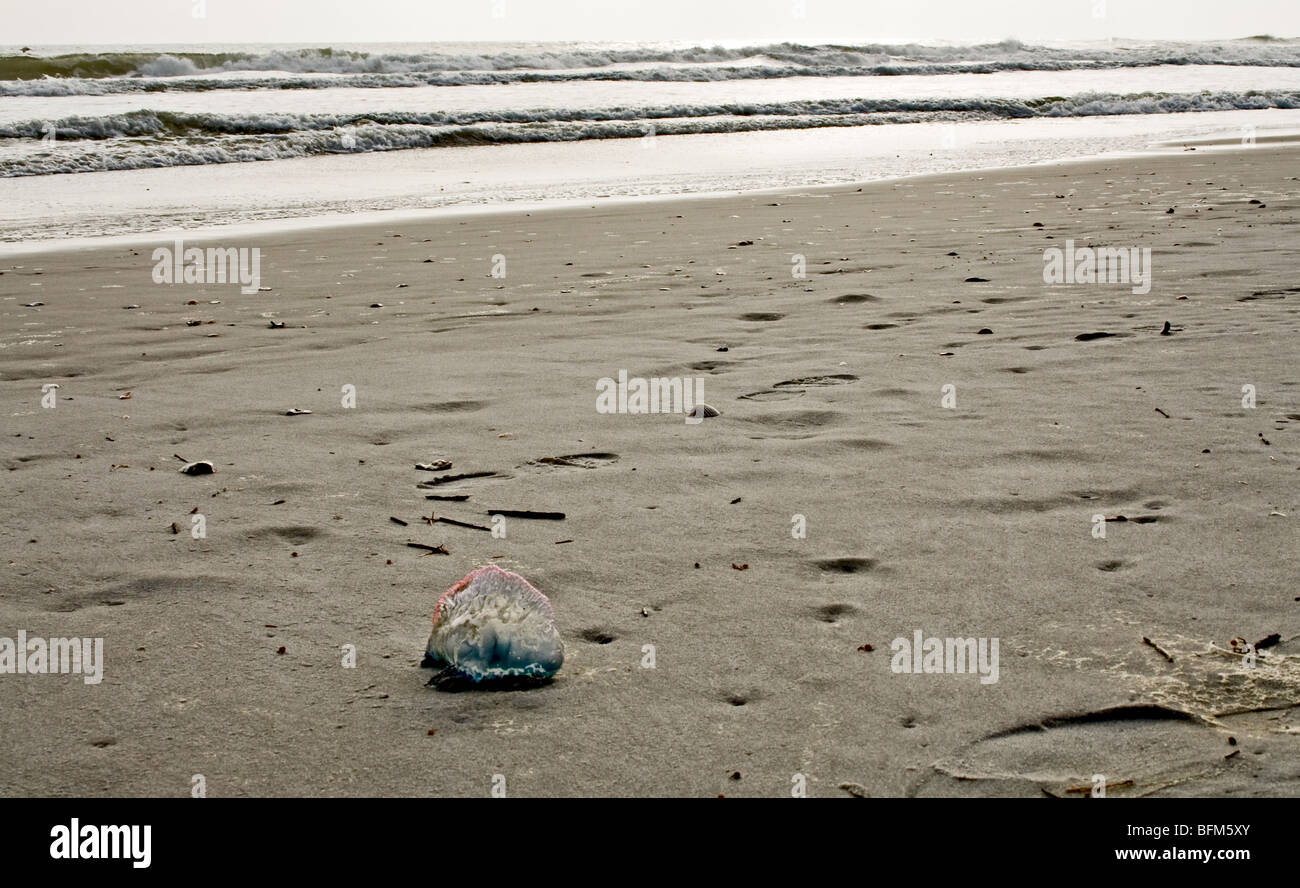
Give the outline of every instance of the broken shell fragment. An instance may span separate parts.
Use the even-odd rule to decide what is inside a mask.
[[[214,473],[215,469],[212,463],[206,460],[199,461],[188,463],[179,469],[180,473],[188,475],[205,475]]]

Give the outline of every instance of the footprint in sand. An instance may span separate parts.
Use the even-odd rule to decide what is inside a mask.
[[[814,566],[820,571],[826,573],[853,574],[870,571],[876,568],[878,563],[875,559],[860,557],[842,557],[838,558],[824,559],[813,562]]]
[[[614,453],[600,452],[592,452],[553,457],[544,457],[529,461],[528,465],[551,467],[593,469],[609,464],[619,459],[619,455]]]
[[[468,412],[483,409],[488,406],[488,402],[473,400],[459,400],[453,401],[436,402],[422,405],[415,405],[412,409],[424,412],[444,413],[449,412]]]
[[[840,421],[844,418],[844,414],[834,411],[805,410],[746,417],[743,421],[762,427],[767,431],[790,438],[811,437],[810,433]]]
[[[772,388],[777,389],[785,387],[826,386],[844,384],[856,381],[860,378],[851,374],[834,374],[805,377],[774,383]]]
[[[762,694],[756,690],[752,689],[747,691],[738,691],[724,692],[719,695],[721,701],[728,705],[735,707],[740,707],[756,701],[761,698]]]
[[[799,389],[788,388],[786,389],[772,389],[762,390],[738,396],[738,399],[758,401],[770,401],[785,400],[801,396],[805,394],[805,390]]]
[[[1285,299],[1288,294],[1296,293],[1300,293],[1300,288],[1288,288],[1284,289],[1280,289],[1256,291],[1247,296],[1238,297],[1236,301],[1241,302],[1255,301],[1259,299]]]
[[[814,612],[818,620],[825,623],[834,624],[838,624],[841,617],[852,614],[857,612],[857,608],[850,604],[844,603],[833,603],[816,608]]]
[[[885,440],[869,438],[859,438],[847,437],[845,438],[823,439],[819,445],[825,452],[838,451],[865,451],[872,452],[885,450],[897,446],[893,443]]]
[[[27,467],[31,464],[43,460],[55,459],[58,458],[58,454],[32,454],[15,457],[4,462],[5,468],[9,471],[15,471]]]
[[[1058,668],[1072,668],[1134,700],[1135,704],[1049,719],[991,734],[935,763],[935,772],[918,783],[918,794],[1060,794],[1081,777],[1105,774],[1109,794],[1147,795],[1172,788],[1178,795],[1249,791],[1254,773],[1236,777],[1231,771],[1244,757],[1232,753],[1243,746],[1259,753],[1278,735],[1300,733],[1287,725],[1300,710],[1300,645],[1296,639],[1260,649],[1252,664],[1227,641],[1188,637],[1150,624],[1150,619],[1117,614],[1115,619],[1134,628],[1134,634],[1105,649],[1059,650],[1053,645],[1020,653]],[[1239,741],[1235,746],[1227,742],[1229,734]]]
[[[66,613],[94,607],[113,607],[145,602],[176,600],[178,593],[184,592],[187,602],[217,592],[232,592],[241,588],[234,581],[225,578],[201,574],[187,573],[176,575],[149,575],[105,585],[100,581],[90,582],[87,588],[75,589],[46,597],[42,603],[49,612]]]
[[[577,636],[587,642],[599,645],[606,645],[611,643],[619,637],[617,633],[606,628],[600,627],[594,627],[580,630]]]
[[[1192,714],[1158,705],[1133,705],[1060,716],[995,732],[933,763],[933,771],[922,778],[908,795],[1025,796],[1087,797],[1095,786],[1103,787],[1107,796],[1146,796],[1186,783],[1213,777],[1234,766],[1225,756],[1227,732]]]
[[[267,526],[256,528],[245,534],[246,539],[254,541],[262,541],[283,542],[295,545],[301,545],[326,535],[326,531],[314,526],[298,525],[284,525],[280,526]]]

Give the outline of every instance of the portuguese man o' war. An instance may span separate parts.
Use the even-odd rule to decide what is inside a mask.
[[[443,674],[479,682],[507,679],[544,679],[554,675],[563,663],[563,645],[554,624],[554,613],[547,597],[518,575],[493,565],[475,569],[446,591],[438,600],[433,613],[433,628],[427,645],[425,665],[444,668]]]

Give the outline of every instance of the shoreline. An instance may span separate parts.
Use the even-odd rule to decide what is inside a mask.
[[[622,196],[596,199],[574,198],[481,205],[456,204],[438,208],[390,209],[277,218],[252,222],[219,223],[184,229],[171,228],[141,233],[49,239],[30,242],[0,242],[0,260],[46,255],[63,251],[87,251],[156,245],[180,238],[203,243],[219,238],[242,240],[255,237],[277,238],[300,233],[348,228],[380,228],[394,225],[428,223],[467,217],[530,215],[585,210],[612,210],[681,201],[717,201],[739,196],[774,197],[829,193],[854,188],[959,175],[991,174],[1021,170],[1027,171],[1136,158],[1165,156],[1187,146],[1216,151],[1253,150],[1237,141],[1209,136],[1202,138],[1153,142],[1146,150],[1113,152],[1054,159],[1020,165],[965,168],[948,172],[926,172],[831,184],[708,191]],[[1260,136],[1255,147],[1300,144],[1300,130]]]

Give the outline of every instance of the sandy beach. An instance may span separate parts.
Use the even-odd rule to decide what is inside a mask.
[[[236,283],[154,284],[152,250],[172,241],[6,256],[0,278],[4,587],[0,635],[103,638],[102,682],[71,675],[0,675],[0,794],[189,796],[199,774],[209,796],[487,796],[501,780],[511,796],[771,796],[940,795],[1083,796],[1103,774],[1110,796],[1300,795],[1300,555],[1300,376],[1295,248],[1300,239],[1300,148],[1266,144],[915,178],[853,186],[488,214],[186,240],[186,246],[259,248],[261,291],[244,295]],[[440,692],[419,666],[436,597],[473,568],[490,563],[518,572],[551,598],[567,657],[555,680],[535,690]],[[599,379],[700,377],[714,418],[596,412]],[[1044,284],[1044,250],[1067,245],[1151,249],[1151,284]],[[893,641],[923,636],[997,640],[997,675],[899,673]],[[495,510],[564,512],[563,521],[507,518],[505,538],[429,517],[487,526]],[[176,457],[213,462],[215,475],[185,476]],[[453,465],[441,474],[414,468],[438,459]]]

